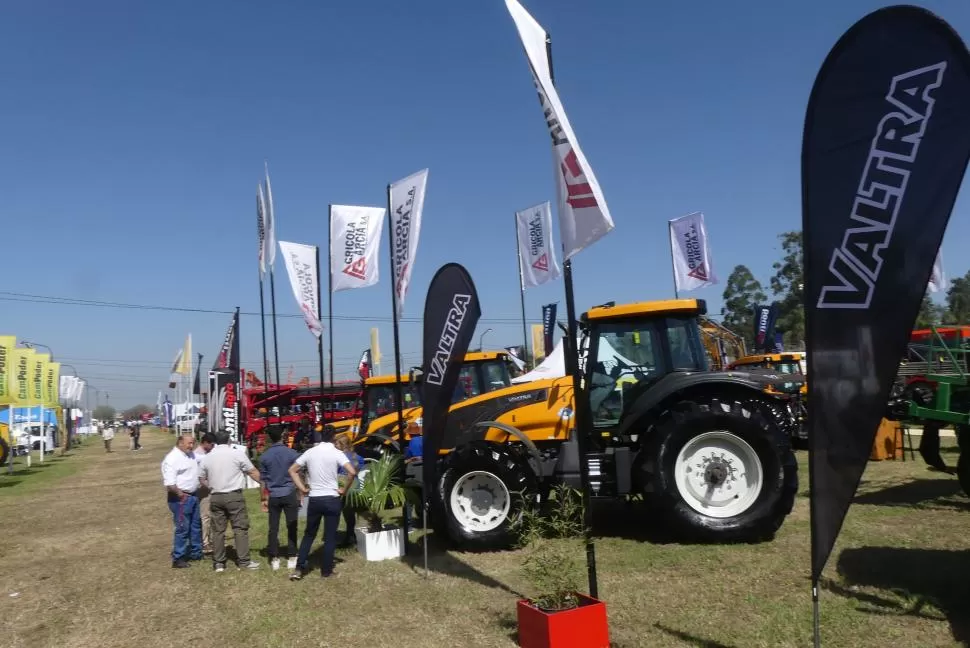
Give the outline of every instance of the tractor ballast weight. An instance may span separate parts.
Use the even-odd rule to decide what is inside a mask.
[[[593,426],[587,433],[590,496],[599,499],[644,497],[658,521],[692,541],[754,541],[771,538],[791,510],[797,488],[797,467],[788,437],[776,423],[773,408],[785,406],[786,394],[771,395],[766,386],[791,382],[794,377],[760,372],[709,372],[696,320],[706,307],[700,300],[674,300],[594,308],[583,317],[582,328],[589,341],[581,361],[584,385],[581,406],[590,407]],[[450,408],[437,473],[441,477],[431,496],[434,528],[461,546],[485,548],[507,545],[512,539],[515,521],[524,506],[541,504],[557,481],[579,487],[579,455],[572,379],[568,376],[515,385],[457,403]]]

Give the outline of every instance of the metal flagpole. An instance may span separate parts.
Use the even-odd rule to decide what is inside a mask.
[[[567,317],[568,353],[564,354],[566,370],[572,377],[575,407],[575,429],[579,459],[579,467],[583,507],[584,529],[587,563],[589,593],[592,598],[599,598],[596,567],[595,547],[590,530],[592,520],[590,506],[589,486],[588,441],[592,431],[588,403],[584,405],[585,395],[578,364],[579,357],[578,336],[571,262],[565,255],[565,248],[563,245],[563,271]],[[546,51],[551,81],[555,84],[553,69],[551,37],[547,33],[546,42]]]
[[[320,400],[319,421],[322,426],[324,419],[325,391],[324,359],[322,331],[318,339],[318,354],[320,378]],[[317,314],[318,320],[322,320],[322,294],[320,278],[320,256],[319,247],[315,245],[316,267],[318,294]]]
[[[264,370],[264,393],[268,386],[268,377],[269,373],[267,353],[266,340],[265,314],[264,301],[264,276],[260,270],[259,275],[260,309],[260,316],[262,343],[262,347]]]
[[[513,213],[513,219],[515,227],[516,251],[520,283],[520,291],[521,313],[523,332],[524,345],[523,349],[524,353],[523,361],[528,363],[529,353],[529,345],[524,294],[524,276],[522,266],[522,260],[520,244],[518,233],[518,225],[517,216]]]
[[[401,370],[401,360],[399,344],[399,328],[397,312],[396,275],[391,197],[391,185],[387,184],[388,237],[389,243],[391,288],[392,292],[392,312],[395,374],[395,397],[397,405],[398,425],[398,441],[401,453],[405,452],[405,428],[403,416],[403,394]],[[407,514],[407,504],[402,509],[404,545],[405,554],[408,549],[408,542],[409,522]],[[428,542],[426,536],[424,541]]]
[[[674,257],[674,249],[672,243],[672,237],[673,229],[672,225],[668,220],[668,238],[671,242],[671,253],[672,273],[674,284],[675,294],[675,298],[679,300],[679,293],[677,285],[677,279],[675,262]]]
[[[277,333],[277,322],[275,298],[275,282],[274,278],[275,274],[272,267],[270,269],[270,284],[271,300],[272,322],[273,341],[274,351],[275,371],[276,385],[280,386],[278,342]]]
[[[331,390],[333,389],[334,375],[333,336],[333,310],[332,306],[333,294],[332,252],[332,203],[328,208],[328,313],[329,345],[329,359],[330,381]]]

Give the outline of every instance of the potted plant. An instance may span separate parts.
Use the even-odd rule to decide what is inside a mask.
[[[584,543],[587,531],[583,524],[582,498],[576,490],[562,484],[555,488],[553,497],[547,502],[548,511],[544,514],[526,506],[519,522],[519,546],[524,555],[523,572],[531,586],[531,596],[517,602],[518,641],[521,648],[564,648],[574,646],[589,648],[610,648],[606,604],[582,593]]]
[[[377,459],[367,459],[367,468],[361,472],[358,487],[346,493],[347,505],[356,510],[367,521],[367,526],[354,529],[358,550],[367,561],[379,561],[403,556],[405,549],[404,529],[397,525],[385,524],[381,515],[388,509],[401,507],[407,501],[416,501],[416,495],[403,484],[404,462],[400,455],[386,454]]]

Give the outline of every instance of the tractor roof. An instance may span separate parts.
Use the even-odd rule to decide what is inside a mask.
[[[679,315],[703,315],[707,313],[705,300],[699,299],[672,299],[616,305],[612,303],[592,308],[582,316],[582,320],[603,320],[646,316]]]
[[[465,354],[464,363],[485,361],[503,358],[509,356],[508,352],[503,350],[499,351],[470,352]],[[366,378],[365,385],[383,385],[395,383],[395,378],[393,374],[388,375],[374,376]],[[404,375],[401,379],[402,383],[406,384],[410,382],[410,375]]]

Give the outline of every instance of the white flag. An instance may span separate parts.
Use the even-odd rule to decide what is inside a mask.
[[[697,212],[669,221],[669,226],[676,291],[687,291],[718,283],[714,271],[706,231],[703,213]]]
[[[932,270],[931,276],[928,283],[928,291],[936,293],[934,292],[946,291],[948,288],[948,284],[942,262],[941,252],[938,251]]]
[[[266,217],[265,200],[262,185],[259,183],[257,193],[257,227],[259,248],[258,253],[259,272],[261,277],[266,273],[266,261],[268,257],[266,229]]]
[[[549,201],[515,213],[516,227],[521,275],[523,288],[541,285],[560,276],[560,269],[556,257],[552,240],[551,208]]]
[[[522,6],[517,0],[506,0],[507,7],[515,23],[532,70],[541,105],[552,139],[557,182],[560,230],[565,261],[615,228],[606,202],[594,173],[583,153],[569,122],[551,77],[546,50],[546,31]]]
[[[419,239],[424,200],[429,169],[424,169],[389,186],[390,224],[393,235],[393,278],[397,304],[397,318],[402,316],[405,299],[409,286]]]
[[[266,190],[264,216],[264,238],[265,261],[268,265],[271,273],[273,273],[275,264],[276,252],[275,215],[274,209],[271,186],[268,170],[268,165],[265,165],[265,176]]]
[[[72,400],[76,403],[82,400],[86,385],[86,381],[79,379],[78,378]]]
[[[59,401],[68,401],[73,388],[71,380],[74,377],[70,376],[61,375],[59,379]]]
[[[332,279],[332,292],[349,289],[374,286],[379,280],[379,260],[380,242],[385,212],[385,208],[337,205],[332,205],[330,209],[330,271]]]
[[[280,241],[279,244],[294,295],[303,314],[306,323],[311,333],[318,338],[322,335],[323,327],[318,315],[318,309],[319,279],[316,266],[316,260],[317,250],[316,246]]]

